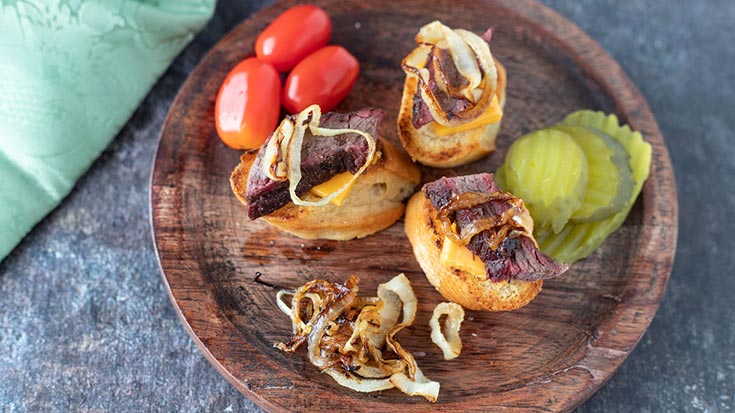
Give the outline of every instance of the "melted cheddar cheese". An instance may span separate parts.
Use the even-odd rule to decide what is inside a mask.
[[[335,176],[329,180],[321,184],[315,186],[310,190],[315,194],[323,198],[324,198],[337,191],[352,178],[352,174],[348,172],[344,172]],[[354,184],[354,180],[351,185],[342,193],[330,201],[333,204],[337,206],[341,206]]]
[[[436,122],[433,122],[434,131],[436,135],[442,137],[474,129],[483,126],[499,122],[502,118],[503,114],[497,95],[492,98],[490,105],[486,111],[477,118],[467,123],[453,127],[444,126]]]
[[[457,243],[448,237],[445,236],[440,256],[440,260],[441,264],[452,268],[456,268],[474,275],[485,277],[486,272],[484,263],[468,249],[468,248]]]

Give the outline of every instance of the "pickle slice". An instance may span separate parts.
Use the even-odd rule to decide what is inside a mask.
[[[507,186],[505,176],[505,170],[504,165],[501,165],[495,172],[493,177],[494,181],[499,188],[504,191],[509,192],[510,192]]]
[[[643,184],[649,175],[652,149],[639,132],[631,131],[627,125],[620,126],[615,115],[605,115],[603,112],[586,111],[573,112],[561,124],[575,126],[582,126],[594,128],[612,137],[624,147],[630,156],[629,164],[632,171],[635,184],[629,201],[623,210],[603,220],[586,223],[569,223],[560,233],[554,233],[540,228],[535,235],[540,248],[545,253],[560,262],[572,263],[586,257],[599,247],[608,236],[622,225],[642,188]]]
[[[611,137],[597,130],[579,126],[572,126],[556,125],[554,128],[565,132],[577,142],[583,150],[588,164],[589,174],[589,180],[583,203],[570,217],[570,221],[577,222],[589,222],[603,219],[623,210],[629,201],[634,187],[634,182],[629,164],[630,157],[623,146]]]
[[[543,129],[523,136],[512,144],[505,159],[504,170],[505,184],[514,195],[523,199],[537,227],[551,228],[555,232],[560,232],[574,211],[582,205],[588,182],[588,165],[582,148],[566,133],[552,129]]]

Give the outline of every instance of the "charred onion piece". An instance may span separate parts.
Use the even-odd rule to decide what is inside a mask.
[[[522,200],[506,192],[498,191],[489,193],[466,192],[452,197],[446,205],[439,209],[438,218],[442,225],[444,234],[454,241],[461,245],[466,246],[475,235],[486,230],[491,230],[491,248],[496,249],[510,235],[514,236],[525,235],[532,239],[533,227],[533,222],[525,208]],[[455,211],[470,209],[481,206],[492,201],[501,201],[510,204],[510,208],[508,208],[498,215],[494,215],[478,219],[463,227],[458,234],[453,218]]]
[[[281,290],[277,295],[278,307],[292,319],[293,337],[288,343],[276,343],[275,347],[291,353],[307,342],[309,361],[341,385],[360,392],[380,391],[395,387],[409,395],[421,395],[434,403],[438,395],[440,384],[426,378],[418,367],[412,355],[400,345],[395,336],[399,331],[413,323],[417,310],[417,299],[406,276],[401,274],[378,287],[378,297],[357,297],[359,277],[353,275],[343,284],[319,280],[312,281],[294,291]],[[290,308],[283,299],[289,294],[291,298]]]
[[[412,75],[418,78],[421,97],[426,104],[434,120],[444,126],[452,127],[475,119],[487,110],[497,87],[497,73],[495,64],[487,41],[473,33],[462,29],[453,30],[437,20],[422,27],[415,39],[418,46],[402,62],[402,68],[407,75]],[[431,87],[434,81],[441,91],[451,96],[461,98],[469,103],[467,109],[457,113],[448,114],[441,106]],[[448,52],[458,73],[463,79],[462,85],[458,88],[450,83],[435,60],[444,52]],[[432,80],[427,64],[432,65],[435,75]]]

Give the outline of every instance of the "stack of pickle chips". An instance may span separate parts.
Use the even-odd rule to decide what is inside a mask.
[[[587,110],[583,110],[568,115],[561,123],[524,135],[513,143],[502,166],[496,172],[496,181],[501,188],[523,199],[535,221],[534,235],[541,250],[557,261],[571,263],[588,256],[613,232],[622,225],[649,174],[652,149],[639,132],[632,131],[627,125],[620,125],[616,116]]]

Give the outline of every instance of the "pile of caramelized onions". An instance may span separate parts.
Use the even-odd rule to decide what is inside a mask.
[[[376,143],[374,137],[367,133],[356,129],[331,129],[320,127],[321,111],[320,107],[315,104],[305,109],[294,118],[288,116],[284,119],[266,144],[263,165],[265,176],[276,181],[289,181],[289,191],[292,202],[297,205],[306,206],[323,206],[350,188],[355,180],[363,173],[372,162],[376,151]],[[368,154],[365,162],[349,181],[336,191],[317,201],[304,200],[297,195],[296,189],[302,178],[301,167],[301,150],[306,129],[315,137],[329,137],[353,133],[363,136],[368,144]]]
[[[435,121],[444,126],[452,127],[475,119],[488,109],[497,87],[497,70],[488,43],[482,38],[471,32],[461,29],[452,30],[437,20],[422,27],[415,39],[418,45],[402,62],[402,68],[408,76],[417,76],[421,95]],[[435,75],[433,80],[426,65],[432,63],[430,57],[437,49],[448,52],[458,72],[466,81],[463,86],[456,90],[450,87],[438,65],[434,65]],[[467,110],[459,113],[448,114],[442,108],[431,87],[435,83],[442,92],[454,97],[464,99],[471,103]]]
[[[360,392],[370,392],[390,389],[394,387],[411,396],[420,395],[433,402],[437,400],[440,384],[426,378],[418,367],[412,354],[402,347],[395,337],[398,332],[414,322],[417,310],[417,299],[405,275],[400,274],[388,282],[380,285],[376,297],[357,297],[359,277],[353,275],[343,284],[319,280],[312,281],[294,291],[280,290],[277,295],[277,302],[280,309],[292,319],[293,337],[288,343],[275,343],[276,347],[284,351],[293,352],[306,342],[309,361],[341,385]],[[283,300],[290,295],[290,304]]]
[[[466,192],[452,197],[447,204],[440,208],[437,215],[445,235],[461,245],[467,245],[476,234],[491,229],[490,240],[492,249],[497,249],[506,237],[514,237],[525,235],[535,241],[532,236],[533,232],[533,221],[522,199],[503,191],[487,193]],[[501,201],[506,202],[511,206],[498,215],[493,215],[477,219],[457,231],[457,226],[454,222],[453,216],[457,211],[475,208],[492,201]]]

